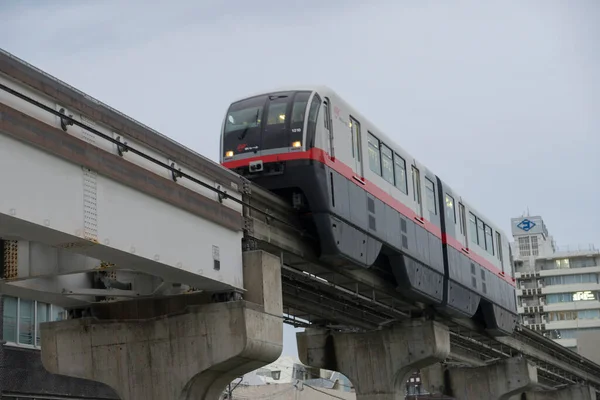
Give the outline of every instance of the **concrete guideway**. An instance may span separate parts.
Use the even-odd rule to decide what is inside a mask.
[[[9,188],[0,198],[0,235],[6,240],[37,242],[101,260],[103,273],[108,274],[113,285],[90,287],[81,271],[72,271],[71,276],[57,279],[55,269],[37,270],[38,277],[44,276],[44,284],[79,300],[93,301],[96,296],[106,296],[116,299],[161,294],[172,289],[171,283],[185,283],[180,290],[243,291],[241,268],[241,240],[243,235],[242,192],[245,187],[240,179],[219,166],[177,146],[171,141],[154,133],[143,135],[133,122],[115,112],[99,113],[97,103],[69,88],[19,63],[4,53],[0,53],[0,139],[0,164],[6,172],[0,179],[0,187]],[[11,291],[19,294],[19,287],[32,293],[27,280],[33,278],[29,271],[14,265],[3,272],[6,283],[19,282]],[[204,175],[172,159],[175,154],[202,171]],[[78,111],[82,108],[99,118],[93,121]],[[51,92],[63,101],[59,103],[39,91]],[[114,127],[119,127],[136,139],[128,139]],[[158,145],[167,146],[169,154],[157,152]],[[129,147],[134,142],[136,150],[126,151]],[[65,103],[73,108],[64,110]],[[112,125],[103,125],[100,121],[106,121]],[[102,138],[92,132],[107,136]]]
[[[596,392],[591,387],[576,384],[556,390],[542,388],[538,381],[537,369],[531,362],[522,357],[515,357],[495,362],[489,365],[474,367],[453,367],[440,364],[435,364],[423,369],[420,374],[424,386],[434,395],[443,395],[450,396],[458,400],[568,400],[596,400]]]

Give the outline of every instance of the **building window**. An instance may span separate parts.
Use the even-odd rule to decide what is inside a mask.
[[[535,256],[539,255],[538,238],[537,236],[531,236],[531,243],[532,255]]]
[[[19,299],[19,319],[18,323],[19,335],[19,343],[27,345],[33,345],[34,341],[35,319],[35,314],[34,301],[25,299]]]
[[[529,237],[520,237],[519,239],[518,237],[519,254],[522,256],[530,256],[531,254],[530,244],[529,241]]]
[[[38,348],[41,344],[40,331],[40,324],[44,322],[53,321],[57,321],[63,319],[64,309],[61,307],[31,300],[17,298],[9,296],[3,296],[3,339],[8,343]]]
[[[575,258],[570,260],[570,267],[573,268],[583,268],[596,266],[596,261],[592,258]]]
[[[587,274],[568,275],[545,277],[544,279],[544,283],[546,286],[557,285],[583,284],[588,283],[596,284],[599,283],[598,274],[596,273],[591,273]]]
[[[3,299],[3,339],[8,342],[17,342],[17,319],[18,299],[12,297],[8,297],[4,296]]]

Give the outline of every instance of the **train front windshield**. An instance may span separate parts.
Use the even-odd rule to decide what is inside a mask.
[[[232,104],[228,110],[225,122],[223,136],[223,156],[225,160],[237,155],[246,154],[250,156],[276,153],[280,152],[301,150],[303,146],[304,119],[307,105],[311,92],[306,90],[299,92],[281,92],[245,99]]]

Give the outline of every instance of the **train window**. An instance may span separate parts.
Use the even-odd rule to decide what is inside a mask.
[[[308,100],[310,93],[308,92],[300,92],[295,95],[292,112],[291,123],[293,125],[303,123],[305,114],[307,103],[308,105]]]
[[[287,106],[287,102],[277,102],[279,103],[272,102],[269,107],[267,122],[268,125],[281,124],[285,124],[285,119]]]
[[[394,184],[394,173],[393,158],[391,149],[382,143],[380,147],[381,151],[382,176],[388,183]]]
[[[425,177],[425,185],[427,202],[427,206],[429,211],[434,214],[437,214],[437,208],[435,202],[435,189],[434,184],[429,178]]]
[[[465,209],[463,204],[461,203],[459,203],[459,214],[460,230],[461,234],[465,235],[466,234],[465,229]]]
[[[503,262],[502,251],[501,240],[501,236],[499,232],[495,232],[496,234],[496,255],[502,264]]]
[[[413,193],[414,199],[418,205],[421,205],[421,193],[420,178],[420,174],[418,169],[414,166],[412,166],[412,171],[411,169],[412,174],[413,188]]]
[[[309,112],[308,118],[309,122],[316,123],[318,117],[318,113],[320,105],[321,102],[319,96],[315,95],[312,100]]]
[[[418,206],[418,213],[420,216],[423,211],[421,207],[421,173],[420,175],[418,168],[413,165],[411,169],[413,184],[413,196]]]
[[[306,139],[306,144],[307,148],[312,146],[313,148],[316,134],[316,126],[321,100],[319,96],[315,94],[312,100],[309,111],[308,118],[307,130]]]
[[[408,194],[407,186],[406,169],[406,164],[404,159],[397,154],[394,154],[395,181],[396,187],[400,189],[403,193]]]
[[[446,192],[445,196],[446,212],[446,221],[451,222],[455,224],[456,222],[456,213],[454,203],[454,198],[448,194]]]
[[[360,146],[360,136],[361,138],[360,130],[360,126],[359,122],[350,116],[350,126],[351,132],[352,148],[352,152],[353,158],[357,159],[357,163],[361,163]]]
[[[492,230],[486,223],[485,226],[485,247],[489,254],[495,255],[494,254],[493,239]]]
[[[477,224],[477,219],[474,214],[470,212],[469,215],[469,228],[470,226],[469,233],[470,238],[471,236],[471,241],[474,243],[479,243],[478,240],[477,231],[477,227],[476,222]]]
[[[477,219],[477,227],[478,241],[479,245],[483,248],[485,248],[485,238],[484,225],[483,221],[478,218]]]
[[[382,175],[381,169],[380,150],[380,143],[378,139],[373,136],[369,131],[368,133],[368,145],[369,159],[370,169],[378,175]]]
[[[330,118],[330,112],[327,100],[328,100],[326,97],[324,103],[323,101],[324,115],[324,125],[325,129],[329,130]]]

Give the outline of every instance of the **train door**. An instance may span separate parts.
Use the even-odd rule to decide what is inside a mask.
[[[418,168],[413,163],[411,173],[413,185],[413,197],[416,204],[416,207],[415,211],[420,220],[423,216],[422,204],[421,185],[420,172]]]
[[[357,176],[362,179],[363,177],[362,161],[361,146],[361,134],[360,125],[358,121],[351,117],[350,118],[351,137],[352,145],[352,155],[354,159],[354,171]]]

